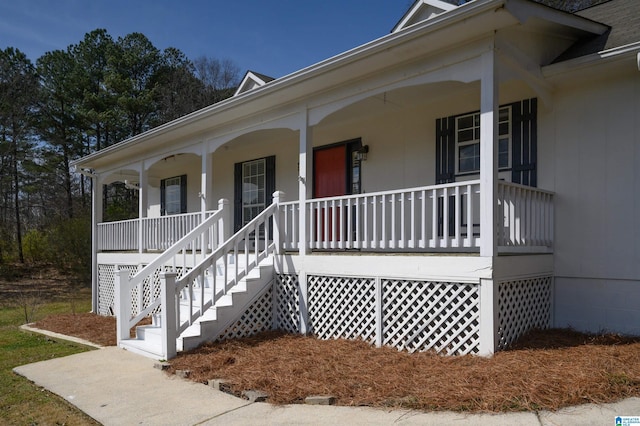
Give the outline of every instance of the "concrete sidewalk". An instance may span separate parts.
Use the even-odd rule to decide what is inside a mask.
[[[388,410],[360,407],[315,406],[303,405],[273,406],[267,403],[252,403],[215,390],[207,386],[170,376],[153,367],[155,361],[112,347],[17,367],[13,371],[63,398],[104,425],[140,424],[145,425],[333,425],[341,424],[358,425],[537,425],[615,425],[615,416],[640,416],[640,398],[632,398],[615,404],[582,406],[554,412],[499,414],[466,414],[445,412],[427,413],[404,410]]]

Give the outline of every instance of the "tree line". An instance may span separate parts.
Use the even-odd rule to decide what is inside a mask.
[[[232,61],[206,57],[191,60],[176,48],[158,49],[142,33],[133,33],[114,39],[102,28],[86,34],[81,41],[66,48],[45,53],[33,63],[20,49],[9,47],[0,51],[0,266],[12,262],[50,262],[60,266],[86,271],[90,263],[90,208],[91,180],[70,171],[70,163],[74,160],[201,108],[231,96],[239,82],[240,70]],[[133,214],[130,208],[136,195],[122,186],[113,185],[106,192],[111,198],[105,216],[110,219],[128,218]]]

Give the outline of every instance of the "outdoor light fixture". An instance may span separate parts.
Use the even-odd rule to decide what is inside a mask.
[[[369,146],[367,145],[362,146],[362,147],[355,151],[356,153],[356,159],[360,161],[364,161],[367,160],[367,155],[369,151]]]

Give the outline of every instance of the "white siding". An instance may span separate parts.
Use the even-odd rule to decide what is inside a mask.
[[[579,329],[594,331],[605,329],[628,333],[640,333],[640,194],[640,80],[636,69],[631,73],[615,75],[556,93],[552,111],[543,110],[540,118],[539,185],[556,192],[555,266],[556,286],[555,316],[557,326],[570,325]]]

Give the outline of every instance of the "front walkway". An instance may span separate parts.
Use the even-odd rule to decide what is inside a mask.
[[[446,412],[427,413],[404,410],[386,410],[362,407],[309,406],[303,405],[272,406],[266,403],[252,403],[215,390],[207,386],[169,376],[154,367],[155,361],[114,347],[110,347],[18,367],[13,371],[58,395],[104,425],[138,424],[143,425],[309,425],[334,425],[338,424],[361,425],[550,425],[613,425],[616,416],[640,415],[640,398],[631,398],[615,404],[582,406],[562,410],[558,412],[491,414],[465,414]]]

